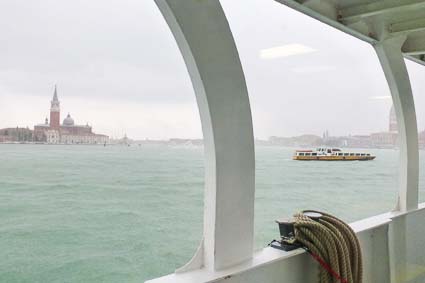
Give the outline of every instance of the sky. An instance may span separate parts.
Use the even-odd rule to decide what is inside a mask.
[[[0,127],[29,127],[42,122],[48,116],[54,85],[57,84],[63,119],[69,112],[78,124],[91,124],[95,132],[120,137],[125,134],[134,139],[201,138],[202,132],[195,97],[187,70],[170,31],[153,1],[139,0],[32,0],[1,0],[0,6]],[[327,129],[331,135],[366,134],[388,129],[388,116],[392,102],[384,76],[373,48],[365,43],[271,0],[221,0],[236,42],[247,82],[252,110],[255,136],[264,139],[270,136],[291,136],[305,134],[321,134]],[[407,61],[417,108],[419,129],[425,129],[425,67]]]

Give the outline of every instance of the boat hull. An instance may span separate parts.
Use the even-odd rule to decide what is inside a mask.
[[[293,160],[304,161],[368,161],[373,160],[377,157],[373,156],[293,156]]]

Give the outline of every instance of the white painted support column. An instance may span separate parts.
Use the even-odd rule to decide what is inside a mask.
[[[239,57],[226,17],[218,0],[155,0],[175,38],[186,63],[195,91],[200,113],[204,137],[206,165],[205,183],[204,240],[194,258],[182,271],[204,267],[210,270],[219,270],[251,258],[253,253],[254,196],[255,192],[255,166],[254,143],[251,112],[246,84]]]
[[[419,167],[418,135],[416,115],[414,101],[409,77],[404,59],[401,50],[401,48],[406,39],[404,36],[390,38],[378,43],[374,46],[385,74],[391,93],[397,118],[399,135],[401,162],[400,160],[400,181],[398,206],[397,209],[403,211],[415,210],[418,206],[418,189]]]

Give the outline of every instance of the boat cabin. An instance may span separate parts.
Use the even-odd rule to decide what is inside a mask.
[[[208,282],[225,283],[255,283],[290,282],[294,283],[317,282],[317,266],[302,249],[286,252],[268,247],[254,252],[255,153],[251,112],[245,78],[238,52],[228,21],[219,1],[176,0],[155,0],[170,28],[184,57],[196,94],[203,127],[206,163],[204,226],[204,233],[199,248],[190,262],[172,274],[148,282],[153,283],[204,283]],[[363,248],[364,283],[389,282],[425,282],[425,204],[418,204],[419,160],[417,119],[410,81],[406,66],[405,59],[425,65],[425,24],[423,16],[425,12],[425,0],[274,0],[279,4],[285,5],[367,43],[375,50],[392,96],[400,131],[400,176],[398,196],[394,203],[394,210],[350,224],[360,239],[360,243]],[[362,157],[362,153],[343,152],[326,149],[325,154],[335,154],[339,157]],[[315,152],[301,151],[296,154],[300,157],[310,157],[325,151],[319,150]],[[281,40],[286,40],[283,31]]]
[[[343,152],[341,149],[337,148],[318,148],[315,150],[298,150],[295,152],[295,156],[350,156],[365,157],[369,157],[372,155],[369,153],[363,153]]]

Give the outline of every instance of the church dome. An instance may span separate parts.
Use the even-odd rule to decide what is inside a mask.
[[[74,122],[73,117],[72,119],[69,113],[65,119],[64,118],[63,125],[66,126],[74,126]]]

